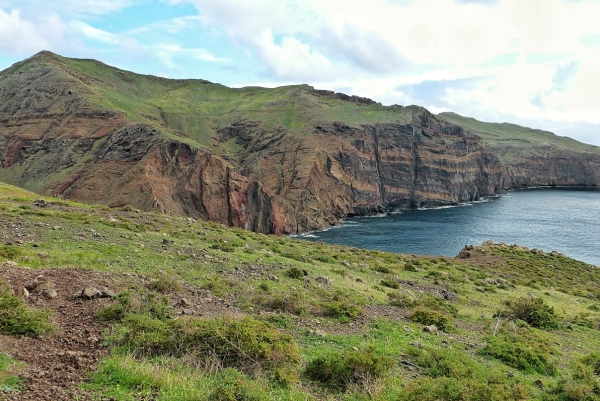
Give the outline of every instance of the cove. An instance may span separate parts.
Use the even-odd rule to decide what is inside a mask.
[[[403,210],[396,214],[373,217],[357,217],[344,220],[343,225],[322,231],[297,236],[314,241],[407,254],[418,254],[456,256],[465,245],[478,245],[487,240],[541,249],[547,252],[555,250],[575,259],[600,266],[600,188],[534,188],[507,192],[502,195],[479,202],[450,207],[422,210]]]

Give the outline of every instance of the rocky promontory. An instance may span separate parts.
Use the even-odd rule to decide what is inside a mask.
[[[312,89],[306,85],[277,88],[230,88],[200,80],[170,80],[122,71],[92,60],[67,59],[45,51],[0,73],[0,180],[42,193],[80,201],[186,215],[265,233],[290,234],[332,226],[347,216],[391,211],[400,208],[456,204],[498,194],[505,188],[526,185],[595,185],[600,171],[600,157],[592,152],[579,161],[581,168],[574,174],[572,154],[541,160],[529,157],[509,165],[476,131],[435,116],[420,107],[383,106],[368,99]]]

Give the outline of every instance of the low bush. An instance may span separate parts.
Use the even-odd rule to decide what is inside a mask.
[[[49,309],[39,310],[30,309],[20,298],[12,294],[11,288],[0,279],[0,333],[5,334],[40,335],[46,334],[53,331],[53,327],[49,320],[51,313]]]
[[[411,321],[422,324],[427,326],[431,325],[435,325],[438,329],[443,331],[448,332],[454,331],[455,327],[453,324],[453,317],[443,312],[437,311],[424,306],[419,305],[412,309],[409,314],[409,317]]]
[[[536,373],[553,376],[557,373],[556,362],[553,357],[556,352],[546,338],[527,327],[523,327],[512,330],[503,330],[495,336],[487,338],[487,344],[479,353],[490,356],[501,361],[507,365],[528,373]]]
[[[409,383],[402,399],[408,401],[480,401],[484,400],[489,401],[525,401],[530,399],[529,392],[523,384],[518,382],[511,382],[503,378],[499,380],[493,378],[479,377],[457,380],[453,378],[443,377],[434,378],[424,377]]]
[[[358,350],[354,350],[346,351],[342,354],[335,352],[330,353],[309,362],[306,367],[305,372],[310,379],[314,380],[340,391],[345,391],[350,384],[354,384],[360,387],[382,377],[388,373],[395,365],[394,361],[391,357],[379,354],[371,347]]]
[[[600,400],[600,383],[598,375],[600,372],[600,354],[594,353],[580,358],[572,363],[569,375],[560,379],[555,387],[548,392],[552,394],[560,401],[595,401]]]
[[[304,277],[304,273],[303,270],[297,267],[293,267],[291,268],[290,268],[285,271],[285,275],[290,278],[295,279],[301,279]]]
[[[149,288],[155,291],[162,293],[170,293],[174,292],[181,291],[182,287],[177,277],[166,273],[159,273],[154,280],[150,281]]]
[[[452,350],[432,348],[423,348],[411,347],[407,349],[407,353],[416,365],[422,368],[425,375],[435,378],[437,377],[460,378],[472,377],[477,371],[477,365],[467,354]]]
[[[503,314],[515,320],[520,320],[524,321],[533,327],[545,330],[552,330],[557,329],[561,326],[554,312],[554,309],[545,303],[543,299],[534,297],[528,298],[522,297],[514,301],[505,303],[508,308]]]
[[[466,401],[494,400],[498,401],[505,400],[523,401],[529,399],[528,392],[523,384],[508,379],[504,372],[485,368],[478,364],[467,354],[449,349],[423,348],[412,347],[407,350],[408,355],[415,365],[422,369],[424,376],[408,384],[403,399],[414,401],[453,401],[457,400]]]
[[[380,283],[382,286],[394,289],[398,289],[400,286],[396,281],[389,279],[382,279]]]
[[[218,374],[216,378],[217,383],[214,389],[208,396],[208,401],[267,401],[270,399],[267,392],[256,383],[250,380],[245,375],[233,368],[227,368]]]
[[[129,289],[118,294],[110,305],[101,309],[98,314],[100,319],[106,321],[121,321],[130,314],[135,314],[146,315],[152,318],[162,320],[166,320],[172,317],[172,309],[169,304],[169,299],[163,296],[159,298],[156,293],[146,292],[134,292]]]
[[[354,320],[355,319],[362,314],[362,308],[358,305],[352,303],[347,300],[340,301],[332,301],[323,303],[322,305],[324,308],[326,315],[346,321]]]
[[[300,359],[298,351],[292,337],[277,330],[266,322],[247,317],[239,319],[231,318],[197,319],[185,318],[163,321],[142,315],[130,314],[123,321],[124,327],[115,338],[117,344],[132,348],[137,353],[149,356],[169,356],[181,358],[187,363],[209,369],[236,368],[247,374],[267,373],[270,377],[286,387],[298,381],[297,369]]]

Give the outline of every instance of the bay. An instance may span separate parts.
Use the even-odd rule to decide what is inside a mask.
[[[343,225],[326,230],[302,235],[299,237],[315,241],[407,254],[418,254],[456,256],[465,245],[478,245],[487,240],[542,249],[547,252],[555,250],[575,259],[600,266],[600,189],[582,188],[535,188],[514,191],[479,202],[450,207],[422,210],[403,210],[396,214],[376,217],[358,217],[345,220]]]

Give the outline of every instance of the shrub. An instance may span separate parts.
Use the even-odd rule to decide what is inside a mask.
[[[455,327],[452,322],[453,320],[452,316],[446,314],[420,305],[411,310],[409,317],[411,321],[422,324],[427,326],[434,325],[440,330],[447,332],[453,331]]]
[[[268,293],[259,295],[255,298],[255,302],[273,311],[296,314],[301,314],[305,308],[301,295],[294,292],[290,292],[286,293],[272,294]]]
[[[493,357],[512,367],[519,369],[527,373],[535,373],[554,376],[557,372],[556,364],[552,357],[555,352],[547,339],[536,333],[530,328],[525,327],[510,331],[502,331],[496,336],[487,338],[488,343],[480,352],[481,354]]]
[[[267,401],[270,399],[265,391],[257,384],[248,379],[245,375],[232,368],[227,368],[218,374],[216,378],[217,382],[214,390],[208,395],[208,401]]]
[[[0,247],[0,257],[2,257],[8,259],[13,259],[17,258],[22,255],[22,251],[19,247],[11,245],[3,245],[1,246]]]
[[[158,298],[157,294],[148,292],[134,293],[129,289],[118,294],[110,306],[102,308],[98,313],[100,319],[106,321],[122,321],[128,314],[137,314],[146,315],[152,318],[162,320],[166,320],[172,317],[172,308],[170,307],[168,298],[164,297]]]
[[[297,267],[294,267],[287,269],[285,273],[286,276],[293,279],[301,279],[304,277],[304,273],[303,270]]]
[[[355,384],[359,386],[363,386],[374,379],[378,379],[386,374],[392,369],[395,364],[392,358],[377,353],[374,348],[370,347],[364,349],[358,350],[345,351],[342,355],[336,352],[331,353],[315,359],[308,363],[305,372],[308,377],[323,384],[330,386],[337,390],[344,391],[351,384]]]
[[[529,324],[530,326],[546,330],[558,329],[560,325],[554,313],[554,309],[546,304],[542,298],[526,298],[522,297],[517,300],[512,302],[507,302],[508,311],[506,313],[510,318],[522,320]]]
[[[266,322],[247,317],[238,319],[230,318],[197,319],[185,318],[163,321],[142,315],[131,314],[123,320],[124,328],[115,339],[119,344],[131,347],[137,352],[150,356],[170,356],[183,358],[188,364],[217,369],[232,367],[248,374],[268,373],[270,377],[285,386],[295,383],[298,379],[296,368],[300,361],[299,354],[292,337],[277,330]]]
[[[557,396],[557,399],[563,401],[593,401],[600,400],[600,383],[598,379],[600,364],[600,354],[595,353],[583,357],[573,362],[569,376],[561,378],[558,382],[555,388],[549,392]]]
[[[346,300],[342,301],[333,301],[327,302],[322,304],[325,310],[326,315],[346,321],[353,320],[357,318],[362,312],[362,308],[355,304],[353,304]]]
[[[382,286],[394,289],[398,289],[400,286],[398,283],[392,280],[388,279],[382,279],[380,283]]]
[[[468,355],[457,351],[443,349],[429,348],[420,348],[412,347],[407,350],[408,355],[412,357],[414,363],[424,369],[424,373],[429,376],[434,378],[441,377],[445,377],[457,379],[472,377],[476,372],[476,364]]]
[[[11,293],[11,288],[0,279],[0,333],[5,334],[40,335],[52,332],[53,328],[49,320],[51,313],[49,309],[39,310],[35,310],[30,308],[19,298]]]
[[[176,276],[170,275],[166,273],[159,273],[153,281],[149,284],[149,288],[153,290],[157,291],[161,293],[169,293],[174,292],[181,291],[182,287],[179,281]]]

